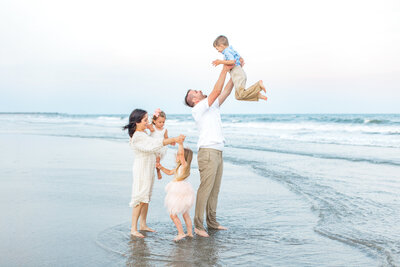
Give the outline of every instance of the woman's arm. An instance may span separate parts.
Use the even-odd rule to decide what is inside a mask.
[[[168,130],[166,129],[164,134],[164,138],[167,139],[168,137]],[[177,144],[174,142],[170,144],[173,146],[174,146]]]
[[[179,137],[169,138],[165,138],[163,141],[163,145],[166,146],[164,145],[169,145],[175,143],[183,142],[184,141],[186,136],[182,135],[177,136]]]

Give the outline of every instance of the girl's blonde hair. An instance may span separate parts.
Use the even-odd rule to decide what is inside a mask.
[[[180,174],[178,172],[179,169],[182,165],[183,164],[179,161],[175,169],[175,180],[177,181],[181,181],[187,178],[190,174],[191,163],[193,155],[193,151],[188,148],[184,148],[184,158],[186,162],[186,165]]]

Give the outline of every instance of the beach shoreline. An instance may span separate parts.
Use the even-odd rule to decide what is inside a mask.
[[[103,140],[35,135],[15,135],[1,134],[0,146],[2,150],[1,157],[1,207],[6,219],[0,221],[2,243],[0,249],[1,255],[8,255],[0,260],[1,265],[14,266],[84,265],[93,266],[103,265],[116,266],[127,263],[156,263],[160,261],[175,262],[177,248],[183,256],[196,251],[195,257],[187,263],[195,265],[201,262],[219,265],[232,264],[232,257],[239,257],[234,262],[246,265],[252,262],[268,262],[268,258],[288,266],[303,260],[302,253],[313,253],[314,246],[326,246],[326,252],[315,257],[334,258],[345,254],[349,263],[376,263],[374,259],[363,255],[358,249],[320,236],[313,231],[318,219],[305,200],[277,182],[258,175],[240,166],[225,163],[224,173],[219,202],[218,217],[221,223],[230,229],[225,232],[213,232],[209,240],[197,237],[192,240],[186,240],[177,245],[172,242],[175,230],[163,205],[164,187],[171,178],[165,175],[161,181],[156,180],[148,218],[149,225],[155,227],[158,233],[149,235],[144,241],[132,240],[128,234],[131,210],[128,206],[131,192],[133,154],[127,143]],[[189,181],[196,190],[200,181],[195,158]],[[164,162],[165,166],[173,166],[174,149],[170,149]],[[282,245],[286,247],[291,256],[282,252]],[[211,248],[214,257],[208,257]],[[142,254],[135,255],[139,247]],[[247,251],[240,257],[239,251]],[[122,252],[117,256],[113,251]],[[254,249],[256,243],[260,248]],[[192,207],[191,216],[195,213]]]

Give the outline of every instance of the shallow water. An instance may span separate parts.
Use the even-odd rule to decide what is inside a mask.
[[[176,243],[172,242],[175,230],[163,206],[164,186],[169,181],[167,177],[156,183],[149,213],[149,224],[158,231],[143,240],[131,239],[128,234],[131,211],[127,205],[130,197],[132,154],[127,145],[127,135],[119,128],[127,122],[126,116],[104,115],[28,114],[0,114],[0,168],[0,207],[5,219],[0,220],[1,255],[0,265],[13,266],[61,265],[118,266],[126,265],[209,266],[243,265],[286,266],[400,266],[400,115],[223,115],[223,123],[227,144],[224,153],[225,167],[217,217],[222,224],[229,227],[228,231],[212,232],[209,239],[197,237]],[[187,145],[196,151],[197,133],[190,115],[168,116],[167,127],[171,135],[182,133],[187,135]],[[197,164],[194,159],[190,181],[195,189],[198,185]],[[171,148],[164,164],[172,167],[175,148]]]

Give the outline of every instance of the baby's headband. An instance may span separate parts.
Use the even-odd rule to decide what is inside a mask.
[[[154,116],[158,118],[159,114],[160,116],[161,110],[160,108],[159,108],[157,108],[154,113]]]

